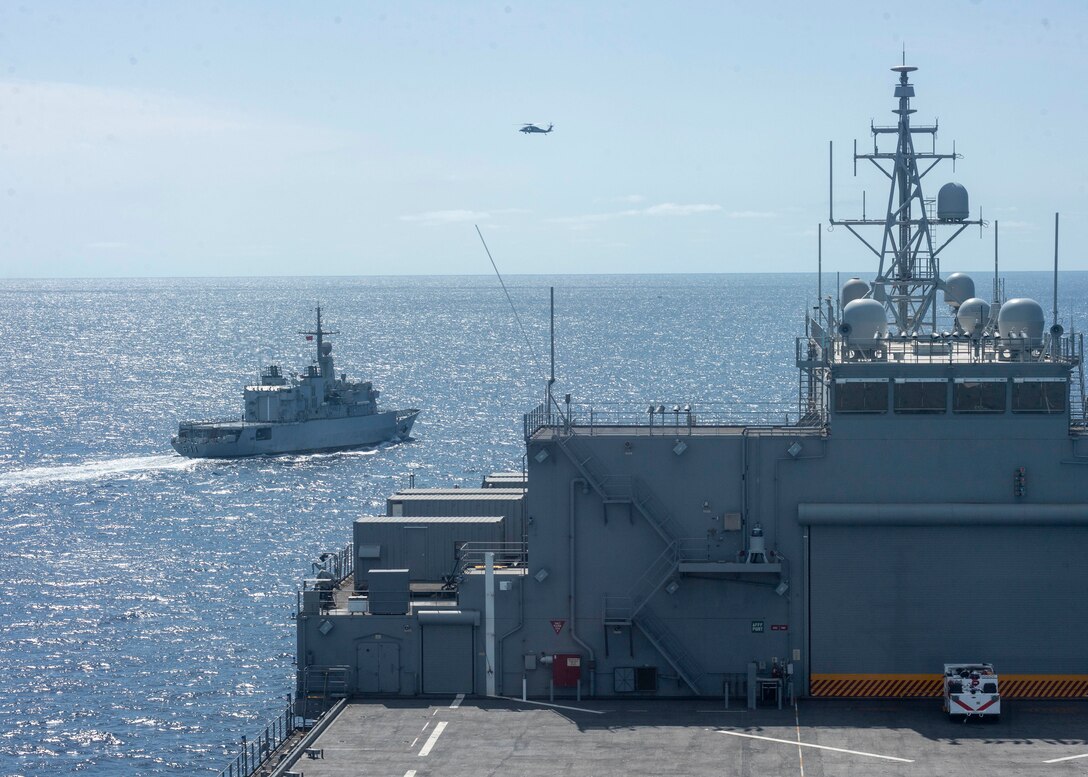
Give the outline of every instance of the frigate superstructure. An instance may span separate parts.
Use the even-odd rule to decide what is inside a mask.
[[[346,373],[336,374],[332,353],[332,343],[324,337],[337,333],[323,330],[321,312],[318,306],[316,329],[301,333],[316,344],[316,360],[299,376],[286,376],[277,364],[262,368],[259,384],[246,386],[244,390],[244,414],[240,419],[181,422],[171,444],[178,453],[191,458],[223,458],[350,449],[408,438],[419,409],[379,411],[378,406],[379,391],[368,381],[349,380]]]
[[[1088,670],[1080,625],[1088,620],[1080,558],[1088,555],[1088,456],[1082,368],[1083,340],[1059,325],[1056,293],[1049,323],[1034,300],[977,296],[972,278],[939,271],[953,237],[984,220],[970,217],[966,187],[948,181],[933,199],[923,193],[923,179],[956,155],[916,149],[917,136],[935,137],[936,126],[912,126],[913,66],[896,66],[894,126],[872,126],[873,148],[854,157],[879,167],[891,186],[883,217],[831,220],[859,237],[872,226],[882,237],[869,245],[880,264],[873,280],[850,279],[834,296],[819,295],[794,346],[799,378],[795,420],[740,421],[704,413],[695,401],[647,401],[605,418],[569,393],[548,399],[524,415],[526,483],[510,493],[415,491],[391,498],[386,516],[358,516],[350,545],[299,591],[297,700],[311,710],[345,697],[457,693],[527,697],[734,697],[753,705],[785,697],[931,697],[937,711],[948,657],[982,656],[1002,667],[1003,697],[1088,697]]]

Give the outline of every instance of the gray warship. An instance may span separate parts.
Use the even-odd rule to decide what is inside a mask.
[[[270,365],[262,369],[259,384],[244,388],[244,414],[241,419],[223,420],[183,421],[171,441],[173,448],[183,456],[194,458],[228,458],[264,455],[342,450],[408,438],[419,409],[379,411],[377,404],[379,393],[370,382],[349,380],[344,372],[337,376],[332,355],[332,344],[324,336],[337,333],[323,330],[321,312],[318,306],[316,330],[300,333],[316,341],[316,360],[298,377],[286,377],[278,365]]]
[[[865,242],[880,263],[873,280],[852,279],[826,297],[820,281],[793,349],[798,373],[795,421],[718,417],[695,402],[657,397],[608,416],[547,384],[544,402],[523,416],[524,473],[489,477],[480,489],[407,489],[389,497],[384,515],[358,515],[347,547],[322,555],[298,590],[296,711],[309,719],[325,714],[303,742],[316,774],[332,774],[364,759],[375,772],[575,774],[793,773],[805,748],[801,773],[842,773],[851,758],[912,762],[923,752],[932,771],[1023,774],[1031,758],[1049,764],[1084,757],[1083,712],[1027,706],[994,737],[971,737],[939,731],[945,665],[954,660],[1001,667],[1001,700],[1088,698],[1084,624],[1088,619],[1082,559],[1088,556],[1088,430],[1084,408],[1083,336],[1063,330],[1057,308],[1057,240],[1055,234],[1055,293],[1049,321],[1034,299],[1004,299],[996,264],[991,299],[977,296],[973,278],[939,272],[949,244],[967,228],[988,226],[969,212],[966,188],[949,180],[933,199],[923,194],[923,179],[958,155],[935,150],[936,125],[914,125],[912,66],[896,66],[894,125],[871,125],[872,150],[854,151],[854,163],[874,164],[890,184],[887,210],[879,216],[829,220]],[[435,697],[421,718],[418,699],[397,704],[391,697]],[[919,704],[866,705],[865,699],[916,699]],[[738,706],[753,716],[710,723]]]

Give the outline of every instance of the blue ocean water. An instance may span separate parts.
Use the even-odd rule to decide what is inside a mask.
[[[353,516],[384,512],[385,497],[415,476],[417,486],[476,485],[488,471],[522,468],[521,415],[542,399],[548,352],[548,285],[557,289],[557,393],[602,407],[645,408],[649,402],[771,403],[788,411],[798,392],[793,345],[817,291],[813,275],[515,277],[506,280],[526,332],[520,330],[494,277],[0,281],[0,362],[7,366],[0,401],[0,576],[0,775],[216,773],[234,755],[241,735],[251,735],[281,707],[293,684],[295,590],[316,555],[348,543]],[[384,407],[422,407],[411,442],[355,452],[229,461],[190,461],[175,455],[167,443],[179,419],[240,414],[242,386],[267,362],[297,369],[310,361],[312,349],[296,331],[311,328],[315,304],[323,304],[340,370],[375,381]],[[1063,281],[1062,308],[1083,321],[1088,274],[1070,272]],[[1049,303],[1050,279],[1044,272],[1010,275],[1009,288]]]

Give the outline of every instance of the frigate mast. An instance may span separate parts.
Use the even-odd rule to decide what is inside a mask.
[[[858,154],[855,140],[854,171],[856,176],[858,160],[868,160],[888,178],[890,185],[886,215],[882,220],[867,218],[836,220],[831,213],[830,224],[844,226],[870,249],[879,259],[879,272],[871,284],[871,297],[885,305],[891,323],[903,334],[933,332],[936,328],[936,291],[943,286],[939,270],[939,257],[944,248],[969,225],[982,225],[982,220],[968,221],[966,190],[956,184],[945,184],[938,198],[936,220],[932,213],[933,199],[927,200],[923,193],[922,180],[941,160],[958,158],[954,145],[952,153],[937,153],[935,147],[937,124],[912,126],[910,100],[916,94],[908,76],[918,68],[904,64],[890,68],[900,76],[893,95],[898,99],[898,123],[893,126],[878,126],[872,123],[873,151]],[[883,226],[883,237],[878,247],[859,233],[856,226]],[[937,246],[932,226],[934,221],[955,225],[956,230]],[[914,135],[930,135],[932,149],[922,152],[915,148]],[[897,141],[894,153],[880,149],[880,137],[893,134]]]
[[[340,332],[323,330],[321,320],[321,309],[319,305],[316,310],[317,320],[316,330],[312,331],[301,331],[298,333],[310,337],[316,336],[316,345],[318,357],[318,364],[324,375],[324,370],[322,364],[322,360],[326,354],[322,351],[323,340],[323,336],[338,334]]]

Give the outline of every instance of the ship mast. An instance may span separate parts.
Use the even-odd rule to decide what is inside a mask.
[[[890,184],[887,209],[883,219],[831,219],[830,223],[844,226],[879,258],[879,272],[871,284],[870,296],[885,305],[891,323],[903,334],[930,332],[935,329],[936,291],[943,286],[939,269],[939,257],[944,248],[969,225],[982,225],[982,220],[970,221],[963,217],[948,219],[933,213],[933,199],[925,199],[921,181],[940,161],[958,159],[954,146],[952,153],[936,153],[935,146],[937,124],[912,126],[910,119],[915,110],[910,107],[910,99],[916,95],[908,75],[918,69],[904,64],[890,68],[900,76],[893,95],[898,98],[897,125],[890,126],[871,125],[873,148],[869,153],[857,153],[855,141],[854,170],[856,174],[858,160],[867,160],[885,175]],[[884,229],[879,247],[856,231],[858,226],[879,226]],[[934,222],[949,223],[956,228],[950,236],[937,246],[933,228]],[[930,135],[932,149],[919,151],[914,142],[915,135]],[[896,138],[895,152],[880,149],[880,138],[889,134]]]
[[[298,333],[310,337],[316,337],[317,361],[320,370],[323,354],[322,352],[323,336],[330,335],[339,334],[339,332],[322,330],[321,309],[319,305],[316,309],[316,316],[317,322],[315,331],[301,331]],[[323,370],[322,373],[323,377],[328,377],[323,375]]]

